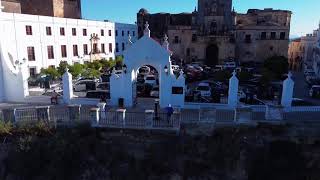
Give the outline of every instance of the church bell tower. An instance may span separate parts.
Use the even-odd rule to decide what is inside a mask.
[[[218,35],[223,34],[228,31],[231,30],[232,26],[232,0],[198,0],[198,26],[200,27],[200,31],[205,35]]]

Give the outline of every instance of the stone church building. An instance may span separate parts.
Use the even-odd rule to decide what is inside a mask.
[[[3,12],[18,13],[35,15],[50,16],[56,17],[67,18],[81,19],[81,0],[2,0]]]
[[[232,0],[198,0],[198,8],[190,13],[182,13],[178,14],[162,13],[151,14],[145,9],[141,9],[137,14],[137,21],[139,36],[143,35],[144,22],[149,21],[151,32],[151,36],[160,42],[166,33],[169,36],[170,48],[173,52],[173,59],[187,63],[200,61],[210,66],[223,63],[226,60],[234,60],[242,62],[262,62],[266,59],[272,56],[288,56],[289,34],[290,30],[291,12],[286,10],[262,9],[264,10],[251,9],[245,14],[236,13],[232,8]]]

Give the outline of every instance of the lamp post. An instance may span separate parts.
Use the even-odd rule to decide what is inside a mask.
[[[169,72],[168,67],[166,64],[164,67],[164,72],[168,75]]]
[[[126,64],[123,64],[122,68],[124,73],[126,74],[127,72],[127,68]]]

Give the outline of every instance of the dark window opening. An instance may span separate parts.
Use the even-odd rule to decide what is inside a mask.
[[[266,32],[262,32],[261,35],[261,40],[265,40],[267,37],[267,33]]]

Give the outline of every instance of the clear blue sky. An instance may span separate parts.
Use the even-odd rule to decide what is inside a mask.
[[[197,0],[82,0],[82,10],[83,18],[87,19],[102,20],[107,19],[111,21],[129,23],[134,23],[136,20],[136,14],[140,8],[145,7],[150,13],[163,12],[177,13],[182,12],[191,12],[197,4]],[[317,29],[320,18],[320,0],[233,0],[233,4],[237,12],[246,12],[250,8],[269,8],[289,10],[293,12],[291,26],[291,36],[303,35],[307,33],[311,33],[313,29]]]

